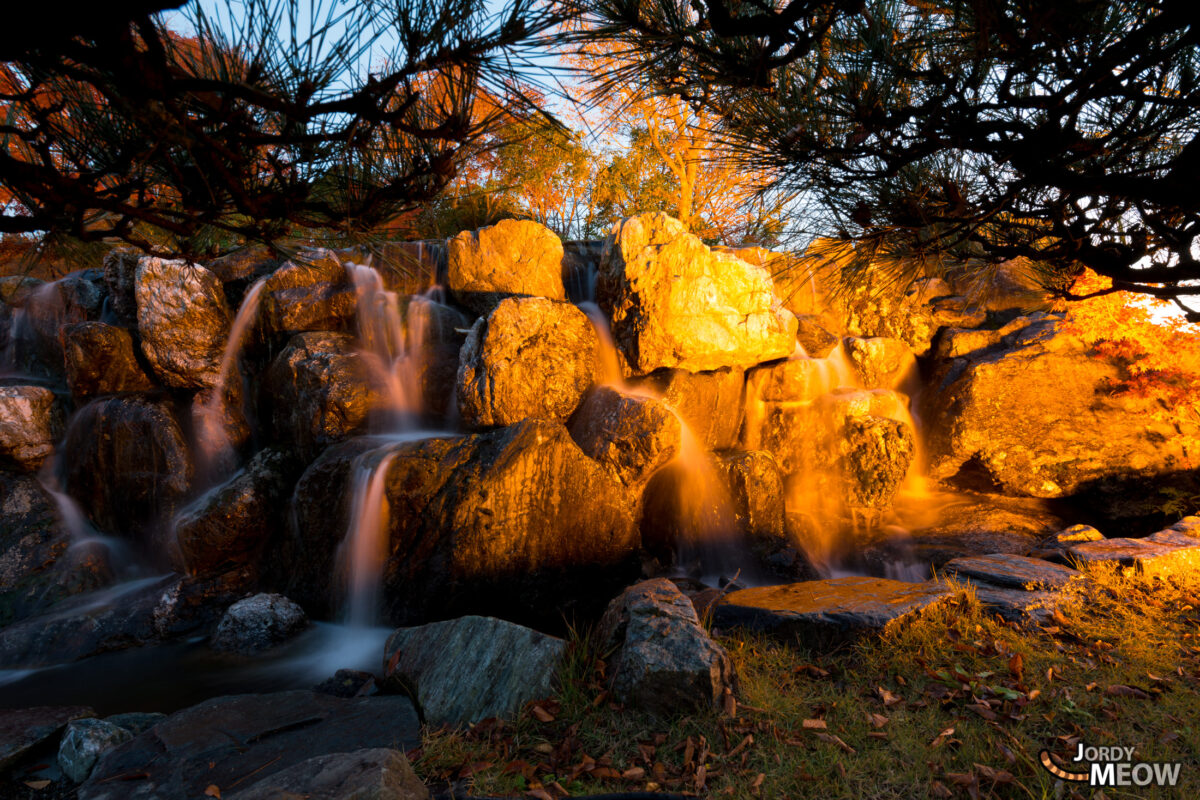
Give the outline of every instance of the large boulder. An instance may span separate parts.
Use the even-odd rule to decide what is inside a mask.
[[[565,301],[566,294],[562,279],[563,245],[553,232],[536,222],[517,220],[504,220],[494,225],[473,231],[464,231],[448,240],[448,274],[450,289],[461,304],[481,314],[486,314],[501,300],[507,297],[539,297]]]
[[[1059,317],[1042,315],[1013,322],[1014,328],[998,339],[979,335],[954,336],[946,346],[956,358],[941,365],[937,384],[923,396],[923,418],[931,422],[927,437],[931,475],[937,478],[976,482],[1000,488],[1004,493],[1049,498],[1088,493],[1106,516],[1136,516],[1139,499],[1154,501],[1154,492],[1131,488],[1131,481],[1180,470],[1186,461],[1177,428],[1156,418],[1156,401],[1112,394],[1110,386],[1122,377],[1121,367],[1111,360],[1093,355],[1082,341],[1068,332]],[[966,349],[976,339],[979,349]]]
[[[326,446],[366,429],[369,413],[382,405],[380,393],[373,383],[366,359],[357,351],[354,339],[346,334],[312,332],[295,335],[267,371],[264,402],[275,441],[293,447],[306,461],[315,458]]]
[[[461,618],[396,630],[388,639],[384,654],[385,681],[404,690],[414,699],[426,725],[464,727],[491,717],[513,719],[527,702],[550,697],[554,690],[553,678],[567,647],[564,641],[516,624],[489,617],[467,616]]]
[[[0,386],[0,467],[35,473],[53,453],[55,444],[62,430],[63,416],[53,392],[45,387],[33,385]]]
[[[721,707],[727,690],[732,692],[736,679],[732,662],[727,652],[710,638],[701,625],[691,601],[670,581],[660,578],[642,582],[629,588],[611,602],[598,627],[598,636],[610,654],[608,672],[614,697],[640,710],[668,716],[695,709],[704,710]]]
[[[67,385],[77,406],[81,406],[95,397],[111,394],[147,392],[154,386],[137,360],[132,337],[127,330],[100,322],[83,322],[65,326],[61,332]]]
[[[783,476],[774,457],[766,451],[727,451],[718,455],[717,464],[729,489],[730,498],[737,522],[746,540],[770,549],[781,544],[785,538],[785,490]]]
[[[302,608],[287,598],[277,594],[260,593],[238,601],[227,609],[210,641],[210,647],[216,651],[250,655],[267,650],[288,640],[309,626],[309,620]]]
[[[372,800],[428,800],[432,796],[401,751],[385,747],[380,747],[313,757],[266,777],[228,796],[228,800]]]
[[[295,473],[290,460],[280,450],[269,449],[258,452],[246,467],[225,483],[208,492],[181,510],[174,520],[175,541],[184,568],[191,574],[215,573],[236,567],[253,566],[269,539],[282,530],[283,520],[277,509],[288,500]]]
[[[639,487],[657,470],[677,455],[680,449],[682,432],[679,419],[663,402],[654,398],[631,394],[604,385],[590,392],[573,419],[570,428],[572,437],[585,453],[606,467],[625,486]]]
[[[638,387],[651,391],[673,409],[705,448],[712,450],[732,448],[736,445],[743,420],[743,393],[745,372],[739,368],[724,368],[705,372],[692,372],[682,369],[661,369],[637,381]]]
[[[304,251],[293,261],[285,262],[264,280],[259,302],[257,328],[265,338],[292,336],[297,333],[315,331],[344,331],[352,328],[357,308],[357,296],[354,286],[348,281],[346,270],[334,253],[322,250]]]
[[[387,456],[385,493],[389,510],[383,589],[386,618],[404,625],[459,613],[484,613],[514,619],[548,619],[557,624],[562,609],[588,600],[626,577],[639,543],[630,499],[622,486],[578,448],[563,425],[539,419],[484,434],[419,440],[383,447],[375,440],[353,440],[332,448],[309,467],[293,492],[294,526],[275,558],[286,593],[314,613],[328,613],[338,574],[337,552],[351,517],[352,479],[364,480]]]
[[[218,378],[221,359],[228,337],[231,321],[231,313],[226,303],[221,282],[217,276],[202,266],[184,261],[145,257],[138,264],[135,285],[138,325],[142,350],[149,364],[161,382],[172,388],[200,388],[214,385]]]
[[[41,612],[66,597],[99,588],[111,578],[109,565],[103,554],[82,546],[72,548],[71,536],[61,521],[51,494],[32,476],[0,472],[0,627]]]
[[[676,367],[690,371],[714,370],[723,367],[744,367],[791,355],[796,347],[796,320],[774,294],[771,276],[766,268],[749,264],[732,255],[711,251],[680,222],[659,212],[630,218],[619,223],[605,243],[598,280],[597,301],[612,321],[613,336],[635,373],[644,374],[663,367]]]
[[[459,412],[464,423],[472,427],[511,425],[529,417],[564,420],[572,414],[597,375],[600,343],[595,330],[585,314],[572,304],[540,298],[508,298],[500,302],[490,314],[477,320],[462,347],[456,385]]]
[[[9,355],[10,367],[24,373],[61,381],[64,369],[62,344],[58,335],[62,327],[73,323],[100,318],[104,304],[105,292],[101,274],[96,270],[81,270],[49,283],[22,281],[14,286],[15,291],[9,302],[20,310],[19,315],[14,315],[14,324],[10,332]]]
[[[382,696],[342,699],[302,690],[266,694],[246,694],[212,699],[174,714],[147,731],[105,753],[89,778],[79,789],[78,800],[189,800],[206,797],[207,787],[213,785],[228,793],[249,775],[260,782],[315,757],[381,747],[414,748],[420,741],[417,717],[408,698]]]
[[[102,530],[147,539],[157,532],[182,504],[191,486],[192,464],[185,436],[170,406],[138,396],[118,396],[93,401],[74,415],[64,440],[62,459],[66,490],[82,507]]]
[[[846,418],[835,436],[836,447],[840,457],[839,465],[847,503],[852,508],[882,508],[888,505],[903,483],[916,452],[915,434],[911,426],[897,420],[868,414],[863,416]]]

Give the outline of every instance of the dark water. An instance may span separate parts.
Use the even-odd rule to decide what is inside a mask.
[[[87,705],[102,716],[131,711],[172,712],[213,697],[252,692],[271,692],[313,687],[343,667],[379,673],[382,666],[384,643],[391,629],[358,629],[319,623],[291,642],[256,658],[213,653],[202,640],[135,648],[102,655],[71,664],[32,671],[0,671],[0,708],[17,708],[44,705]]]

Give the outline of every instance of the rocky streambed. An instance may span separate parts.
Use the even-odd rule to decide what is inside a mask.
[[[899,292],[878,281],[838,292],[844,262],[821,248],[798,260],[759,249],[708,248],[666,215],[628,218],[603,242],[563,242],[536,223],[511,221],[437,242],[392,243],[376,251],[305,251],[284,262],[252,250],[201,265],[112,251],[101,270],[81,270],[53,283],[0,278],[0,688],[7,767],[96,751],[92,765],[61,767],[83,796],[192,796],[210,785],[247,792],[270,773],[310,784],[326,772],[385,782],[405,773],[394,754],[414,745],[418,722],[457,724],[512,712],[548,693],[568,626],[596,627],[612,642],[614,691],[646,708],[721,707],[737,690],[727,659],[699,625],[699,614],[810,641],[858,636],[915,615],[946,596],[931,570],[977,584],[980,598],[1016,621],[1048,614],[1076,564],[1104,559],[1145,571],[1190,568],[1195,524],[1171,525],[1164,499],[1197,488],[1173,431],[1149,403],[1108,392],[1121,366],[1091,352],[1012,263],[986,295],[942,278],[926,278]],[[252,759],[242,751],[219,776],[204,769],[225,736],[269,743]],[[111,718],[125,712],[173,712],[148,727]],[[234,734],[203,733],[220,716],[249,721]],[[310,761],[355,751],[357,760]],[[669,675],[654,665],[665,646]]]

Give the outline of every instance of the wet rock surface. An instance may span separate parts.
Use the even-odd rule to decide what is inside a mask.
[[[486,314],[506,297],[538,297],[565,301],[566,293],[562,277],[564,252],[562,243],[554,233],[536,222],[517,220],[504,220],[496,224],[473,231],[464,231],[448,240],[448,274],[450,289],[461,304],[480,314]]]
[[[716,607],[714,622],[721,627],[741,626],[804,642],[839,641],[879,631],[910,618],[950,597],[952,592],[936,582],[910,583],[881,578],[845,577],[774,586],[743,589],[731,593]]]
[[[451,620],[397,630],[388,639],[384,652],[385,685],[403,690],[414,699],[426,725],[461,727],[489,718],[513,719],[527,702],[551,697],[554,690],[553,680],[566,648],[564,641],[516,624],[489,617],[469,616]]]
[[[510,298],[502,300],[490,314],[477,320],[462,346],[456,384],[458,409],[464,424],[477,428],[510,425],[531,417],[565,420],[573,413],[596,377],[599,364],[599,340],[592,325],[584,313],[572,304],[539,298]]]
[[[197,264],[146,257],[139,261],[135,281],[138,326],[142,351],[158,379],[168,386],[176,388],[199,388],[213,385],[217,380],[220,362],[231,322],[231,314],[225,300],[222,284],[215,274]]]
[[[52,453],[63,426],[63,416],[52,390],[38,385],[18,385],[14,386],[0,386],[0,468],[31,472],[36,472]]]
[[[176,713],[149,730],[105,754],[79,792],[79,800],[133,800],[144,797],[159,800],[189,800],[202,796],[210,784],[228,789],[252,773],[260,782],[313,757],[381,747],[411,748],[419,744],[418,721],[409,699],[400,696],[340,699],[304,690],[269,694],[254,694],[217,698]],[[133,776],[122,780],[113,780],[118,775]]]
[[[92,398],[110,394],[147,392],[153,389],[153,385],[138,361],[135,353],[133,339],[127,330],[100,322],[84,322],[66,326],[62,330],[66,381],[76,405],[81,406]]]
[[[692,602],[670,581],[661,578],[642,582],[627,589],[611,602],[596,630],[606,652],[612,652],[608,670],[611,688],[617,699],[640,710],[660,714],[676,714],[687,709],[706,709],[720,707],[726,692],[735,688],[736,678],[732,662],[724,648],[712,641],[701,625]]]
[[[243,655],[252,655],[269,649],[288,640],[308,627],[311,623],[302,608],[284,596],[276,594],[261,593],[238,601],[227,609],[210,640],[210,647],[215,650]]]
[[[193,472],[190,450],[182,429],[170,404],[138,396],[122,396],[94,400],[74,415],[63,444],[64,481],[68,492],[102,530],[147,540],[161,534],[164,523],[183,502],[190,488]]]
[[[598,279],[597,301],[611,320],[614,339],[636,374],[645,374],[660,368],[676,367],[694,372],[728,367],[747,367],[764,361],[790,356],[795,348],[796,320],[775,295],[769,270],[747,263],[730,254],[712,251],[679,222],[661,213],[632,217],[618,224],[605,243]]]
[[[401,751],[388,748],[375,748],[318,756],[282,770],[229,796],[229,800],[283,800],[293,798],[308,800],[428,800],[430,794]]]
[[[652,392],[675,411],[705,448],[715,450],[732,448],[736,446],[743,419],[743,401],[744,371],[739,368],[724,368],[706,372],[692,372],[682,369],[665,369],[656,371],[639,381],[637,385]]]

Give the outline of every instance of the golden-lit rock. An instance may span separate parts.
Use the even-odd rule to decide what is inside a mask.
[[[629,487],[639,487],[655,471],[670,461],[679,452],[681,440],[681,424],[673,412],[660,400],[626,393],[603,385],[594,389],[589,393],[572,420],[570,430],[572,437],[585,453],[609,470],[617,480]]]
[[[645,374],[664,367],[698,371],[748,366],[792,355],[796,345],[796,319],[775,294],[770,272],[727,253],[713,251],[676,220],[659,212],[629,218],[617,224],[605,243],[597,285],[597,301],[611,319],[614,339],[636,374]]]
[[[1108,563],[1118,565],[1122,568],[1140,574],[1165,578],[1175,575],[1196,573],[1200,568],[1200,542],[1190,538],[1183,542],[1171,535],[1162,536],[1160,532],[1143,539],[1116,538],[1073,545],[1066,550],[1070,558],[1078,564]]]
[[[554,233],[538,223],[524,220],[503,220],[491,226],[472,231],[464,231],[448,240],[448,275],[450,289],[458,302],[480,314],[486,314],[501,300],[507,297],[539,297],[565,301],[566,295],[562,277],[563,245]]]
[[[461,349],[456,387],[459,413],[466,426],[478,428],[509,425],[531,417],[566,420],[574,411],[598,375],[600,340],[586,315],[571,303],[532,297],[504,298],[489,315],[476,321]]]
[[[311,332],[295,335],[272,364],[266,375],[266,393],[274,439],[283,446],[292,447],[306,460],[310,460],[329,444],[366,430],[369,413],[383,403],[364,358],[357,350],[354,339],[346,334]]]
[[[744,589],[730,593],[715,609],[715,622],[723,627],[736,625],[764,631],[777,637],[812,644],[851,639],[864,634],[881,631],[910,620],[952,596],[952,591],[938,582],[910,583],[887,579],[855,576]]]
[[[743,418],[744,371],[739,368],[723,368],[717,370],[702,372],[692,372],[682,369],[666,369],[658,370],[636,382],[638,386],[652,391],[676,412],[705,448],[712,450],[727,449],[736,446]]]
[[[908,345],[900,340],[880,337],[868,338],[846,337],[844,344],[847,358],[854,367],[863,387],[870,389],[880,388],[889,389],[898,389],[913,376],[916,369],[916,359]]]
[[[751,543],[760,554],[766,556],[785,543],[785,504],[783,476],[774,457],[768,452],[760,450],[756,451],[733,450],[719,454],[716,463],[727,485],[736,521],[746,540]]]
[[[153,257],[143,257],[139,262],[135,280],[138,326],[143,354],[160,381],[171,388],[199,388],[214,385],[218,377],[220,363],[232,319],[224,297],[222,285],[218,277],[202,266],[179,260],[171,261]]]
[[[338,256],[327,250],[303,251],[296,260],[283,263],[264,282],[256,327],[264,337],[285,337],[304,332],[329,331],[344,331],[352,328],[357,308],[357,295]]]
[[[94,397],[110,394],[145,392],[153,389],[153,384],[137,360],[132,337],[125,329],[99,322],[84,322],[65,326],[61,332],[67,383],[76,405],[81,406]]]
[[[1077,570],[1037,558],[1032,558],[1014,554],[987,554],[976,556],[967,556],[954,559],[944,565],[943,571],[956,576],[961,580],[995,586],[1011,588],[1060,589],[1082,576]]]
[[[797,339],[807,356],[816,359],[824,358],[830,355],[840,342],[839,337],[828,329],[820,316],[812,314],[797,314]]]
[[[0,386],[0,467],[27,472],[36,472],[53,452],[63,424],[62,413],[57,405],[54,393],[45,387],[33,385]]]
[[[904,480],[915,454],[916,444],[911,426],[893,419],[868,414],[846,418],[834,440],[839,459],[838,464],[845,501],[852,508],[883,508],[889,505]]]

